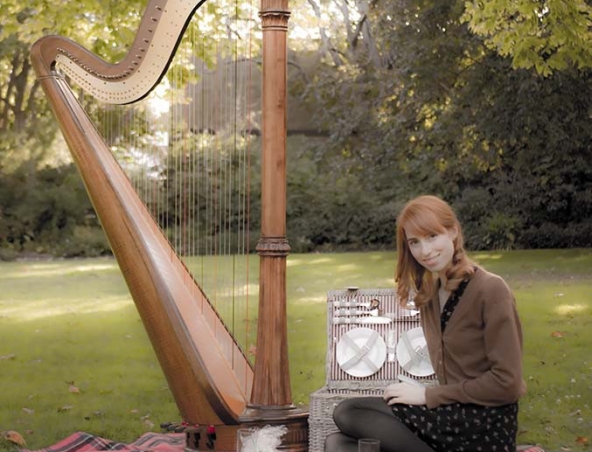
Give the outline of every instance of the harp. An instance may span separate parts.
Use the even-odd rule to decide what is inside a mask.
[[[183,420],[194,426],[216,426],[215,450],[235,450],[236,429],[245,425],[283,424],[289,428],[282,441],[286,450],[307,450],[307,412],[293,405],[289,377],[286,306],[286,258],[290,249],[286,239],[285,202],[286,98],[287,27],[289,15],[287,0],[262,0],[259,13],[262,39],[261,164],[261,236],[257,246],[259,257],[259,286],[257,340],[254,365],[250,361],[203,288],[198,283],[138,194],[80,101],[71,84],[93,97],[109,104],[122,105],[133,104],[145,98],[164,76],[184,33],[203,0],[150,0],[127,56],[117,64],[109,64],[83,47],[62,36],[47,36],[36,42],[30,53],[38,78],[61,129],[145,327]],[[200,443],[191,445],[202,449],[204,434]]]

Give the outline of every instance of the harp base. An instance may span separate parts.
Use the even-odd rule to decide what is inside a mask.
[[[288,430],[282,438],[282,443],[279,450],[290,452],[308,452],[308,412],[294,407],[287,409],[276,408],[276,409],[249,407],[241,417],[239,425],[232,425],[200,426],[186,430],[186,452],[201,451],[235,452],[237,448],[237,432],[239,428],[254,427],[263,427],[269,425],[284,425]],[[216,431],[213,439],[211,431]]]

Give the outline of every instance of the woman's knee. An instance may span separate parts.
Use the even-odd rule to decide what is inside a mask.
[[[351,434],[357,430],[360,419],[360,416],[364,416],[369,410],[372,411],[371,406],[374,400],[367,398],[357,397],[353,397],[349,399],[346,399],[338,405],[337,405],[333,411],[333,421],[338,428],[343,432],[347,434]]]
[[[357,409],[354,398],[350,399],[346,399],[339,403],[335,408],[333,412],[333,419],[335,423],[340,430],[344,430],[342,428],[349,424],[350,420],[356,415],[354,413]]]

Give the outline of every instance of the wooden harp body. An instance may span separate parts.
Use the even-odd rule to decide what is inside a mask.
[[[284,440],[286,450],[307,450],[307,414],[292,404],[287,350],[286,302],[285,298],[286,256],[290,252],[285,236],[286,38],[288,17],[287,0],[263,0],[261,5],[263,77],[262,90],[262,202],[261,237],[257,249],[260,261],[259,306],[255,366],[251,364],[217,312],[175,251],[138,195],[70,86],[70,81],[97,99],[112,104],[131,104],[145,97],[163,77],[190,19],[202,2],[198,0],[150,0],[144,15],[138,33],[128,54],[120,63],[111,65],[65,37],[45,36],[34,45],[31,54],[35,70],[86,186],[87,190],[133,298],[183,419],[190,424],[217,426],[216,450],[235,450],[235,429],[242,425],[287,424],[288,432]]]

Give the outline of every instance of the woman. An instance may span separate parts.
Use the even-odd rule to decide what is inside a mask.
[[[357,452],[357,439],[364,437],[379,438],[382,452],[419,452],[516,451],[518,400],[526,391],[521,369],[522,351],[522,331],[512,292],[502,279],[472,262],[465,253],[461,227],[450,205],[435,196],[421,196],[406,204],[397,220],[397,237],[398,259],[396,274],[397,292],[402,304],[412,297],[421,314],[421,322],[431,359],[439,384],[432,387],[422,387],[404,383],[393,383],[384,390],[383,397],[364,397],[347,399],[334,410],[334,420],[341,432],[329,435],[325,444],[326,452]]]

